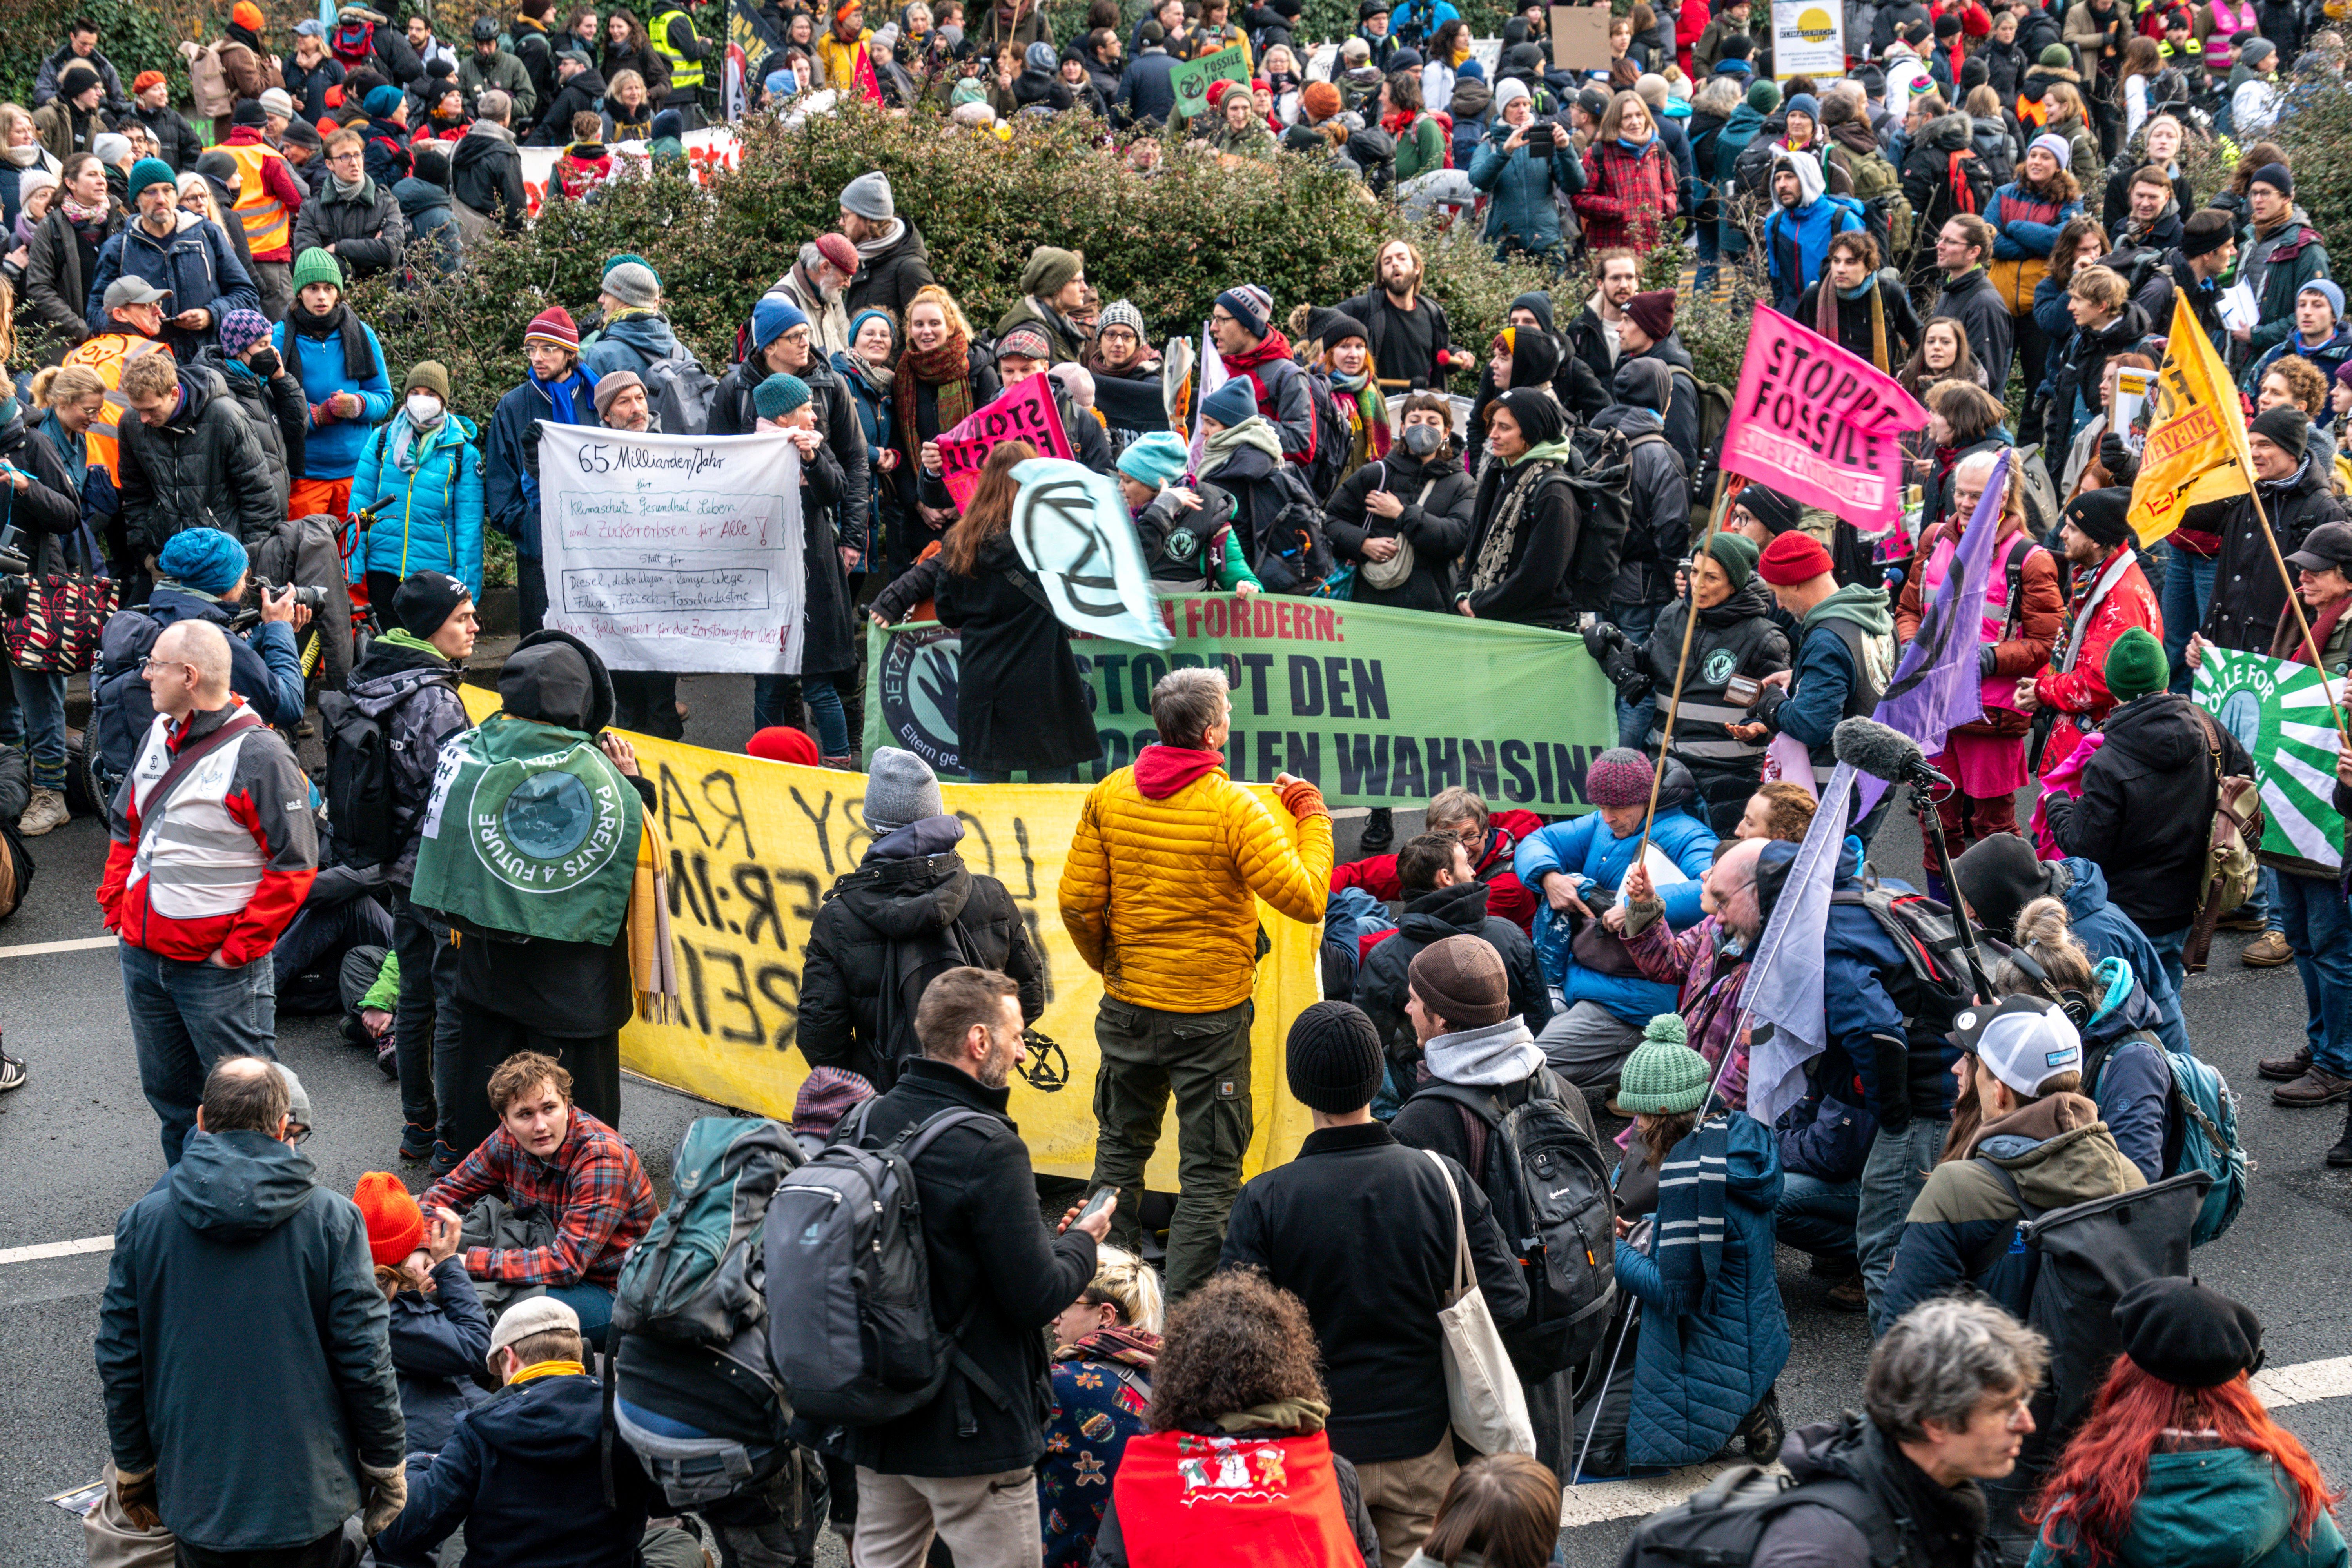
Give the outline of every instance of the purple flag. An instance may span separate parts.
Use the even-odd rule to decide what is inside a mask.
[[[1930,758],[1945,749],[1949,730],[1982,719],[1979,650],[1985,590],[2013,454],[2004,447],[1952,558],[1943,582],[1926,605],[1917,634],[1904,651],[1874,714],[1877,721],[1912,738]],[[1860,812],[1865,816],[1889,786],[1883,781],[1865,776],[1861,782]],[[1915,562],[1914,570],[1925,570],[1924,554]]]

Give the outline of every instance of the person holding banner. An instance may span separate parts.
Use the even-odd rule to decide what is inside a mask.
[[[2282,553],[2300,548],[2305,535],[2320,523],[2343,521],[2343,508],[2331,492],[2326,473],[2309,450],[2310,422],[2299,409],[2283,405],[2261,413],[2247,424],[2246,449],[2252,459],[2256,493],[2243,493],[2226,503],[2210,605],[2197,635],[2203,642],[2220,647],[2261,653],[2269,650],[2287,605],[2288,587],[2271,554],[2273,537]]]
[[[1807,750],[1811,769],[1810,784],[1817,797],[1836,766],[1830,742],[1836,723],[1844,718],[1871,715],[1894,669],[1896,651],[1884,586],[1868,583],[1839,587],[1828,550],[1799,528],[1776,535],[1759,556],[1758,570],[1782,611],[1798,621],[1794,664],[1789,671],[1766,675],[1749,722],[1727,727],[1732,738],[1753,742],[1784,735]],[[1865,846],[1871,841],[1893,795],[1891,790],[1854,830]]]
[[[2043,736],[2037,773],[2045,778],[2064,763],[2086,733],[2099,729],[2116,703],[2103,678],[2105,657],[2118,637],[2135,627],[2159,634],[2164,622],[2137,557],[2127,517],[2129,490],[2114,488],[2085,492],[2068,502],[2061,517],[2060,547],[2074,575],[2074,586],[2051,661],[2036,674],[2017,680],[2012,699],[2016,708],[2031,715],[2047,708],[2052,717],[2034,721]]]

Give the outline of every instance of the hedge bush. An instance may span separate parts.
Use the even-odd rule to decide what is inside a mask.
[[[29,106],[40,66],[65,43],[67,24],[86,16],[100,27],[100,50],[115,65],[126,93],[141,70],[163,69],[170,79],[175,101],[184,101],[188,89],[184,63],[175,50],[180,39],[199,36],[199,22],[215,8],[200,0],[12,0],[4,9],[8,24],[0,29],[0,100]]]
[[[2343,237],[2352,231],[2352,88],[2338,80],[2300,83],[2291,90],[2290,110],[2271,135],[2289,154],[2294,177],[2295,197],[2336,254],[2352,244]],[[2226,179],[2227,170],[2221,170],[2216,183]]]
[[[698,187],[680,172],[620,182],[594,205],[552,204],[523,235],[471,247],[463,273],[404,289],[390,277],[364,280],[353,289],[353,305],[378,329],[396,366],[433,358],[449,367],[460,411],[483,418],[520,374],[521,334],[530,317],[551,301],[589,316],[605,259],[623,251],[642,256],[662,279],[673,329],[713,370],[730,362],[738,328],[762,290],[790,266],[802,242],[837,225],[840,189],[870,169],[888,174],[899,212],[923,234],[933,268],[983,332],[1017,297],[1020,270],[1034,247],[1047,243],[1082,251],[1090,279],[1106,300],[1131,299],[1160,338],[1196,332],[1220,289],[1247,279],[1274,294],[1278,321],[1300,301],[1328,304],[1369,286],[1379,245],[1391,233],[1413,233],[1432,255],[1429,292],[1447,306],[1456,343],[1480,347],[1503,321],[1511,297],[1547,279],[1525,261],[1506,267],[1468,233],[1417,230],[1328,166],[1295,158],[1225,168],[1213,159],[1175,156],[1149,176],[1087,140],[1085,121],[1019,123],[1008,142],[947,131],[938,119],[892,120],[856,106],[793,127],[746,122],[740,165]]]

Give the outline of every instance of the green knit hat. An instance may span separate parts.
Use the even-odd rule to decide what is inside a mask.
[[[2111,697],[2119,703],[2164,689],[2169,682],[2168,662],[2161,643],[2145,628],[2134,626],[2120,635],[2109,649],[2102,673]]]
[[[1643,1030],[1643,1039],[1622,1067],[1616,1101],[1626,1112],[1677,1114],[1697,1110],[1707,1096],[1713,1072],[1703,1057],[1687,1046],[1685,1022],[1675,1013],[1654,1016]]]
[[[140,194],[155,184],[176,185],[176,176],[169,163],[160,159],[151,157],[140,159],[131,165],[127,183],[127,191],[134,202]]]
[[[1754,575],[1760,554],[1759,547],[1744,534],[1725,530],[1717,532],[1707,540],[1704,552],[1715,559],[1725,572],[1735,592],[1746,586]]]
[[[340,289],[345,286],[342,269],[336,257],[326,249],[315,247],[300,252],[292,268],[291,286],[298,293],[302,288],[314,283],[331,284]]]

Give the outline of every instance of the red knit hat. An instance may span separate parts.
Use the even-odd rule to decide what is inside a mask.
[[[859,268],[860,258],[855,245],[845,236],[836,233],[825,233],[814,241],[820,254],[845,277],[854,276]]]
[[[1822,544],[1801,529],[1792,529],[1775,537],[1760,554],[1758,570],[1768,584],[1790,587],[1832,573],[1832,561]]]
[[[564,347],[576,353],[580,345],[580,338],[576,325],[564,308],[554,304],[532,319],[526,330],[525,344],[536,340]]]
[[[804,731],[793,728],[776,726],[761,729],[746,743],[746,752],[752,757],[810,767],[819,766],[820,755],[814,742]]]
[[[362,1215],[374,1263],[396,1268],[424,1243],[425,1226],[422,1209],[396,1174],[374,1171],[361,1175],[353,1198]]]

